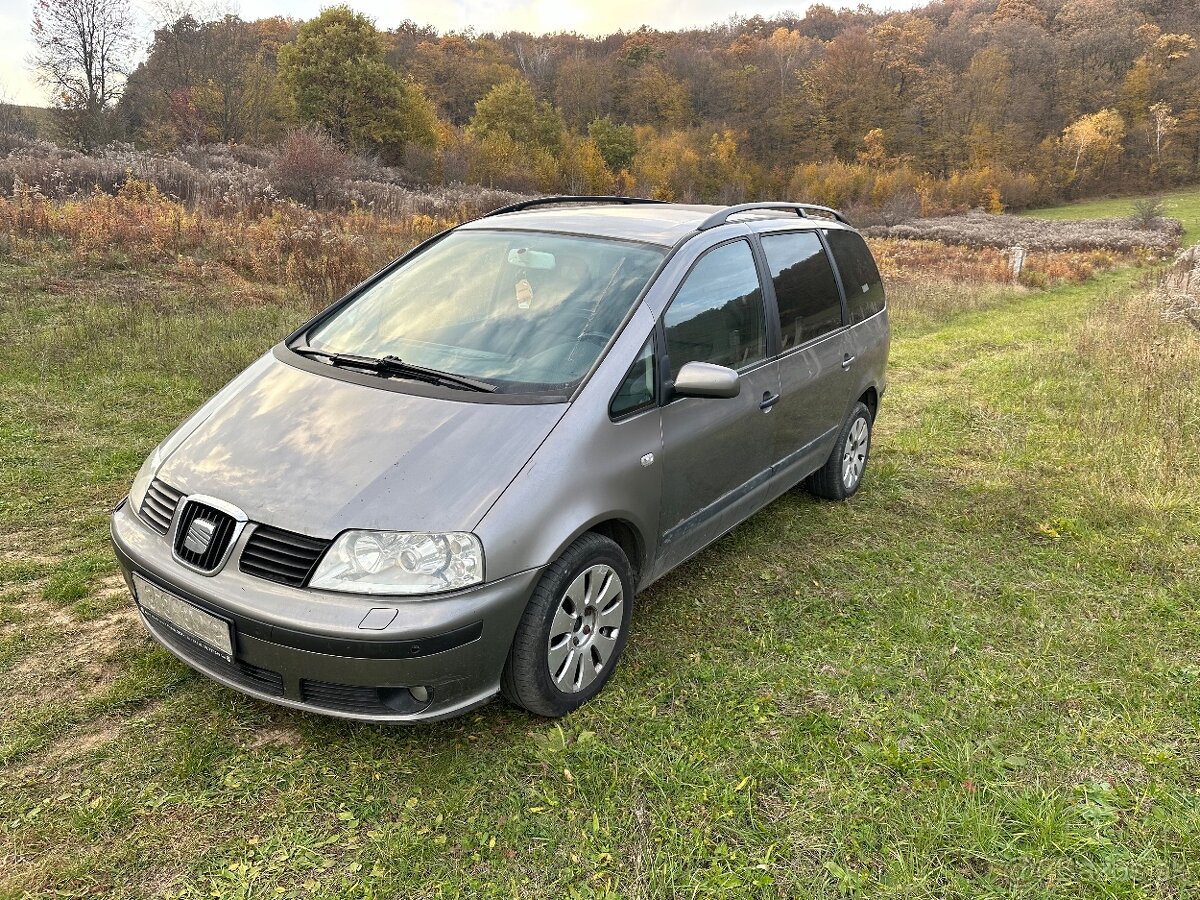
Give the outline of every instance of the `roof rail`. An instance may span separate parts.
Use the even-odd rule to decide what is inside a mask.
[[[848,221],[836,210],[828,207],[811,204],[778,202],[752,202],[730,206],[708,217],[698,227],[699,231],[707,230],[727,223],[731,217],[741,213],[762,210],[790,211],[802,218],[811,218],[810,213],[817,213],[819,218],[828,218],[849,225]]]
[[[508,205],[485,213],[483,217],[487,217],[520,211],[543,205],[562,204],[607,203],[632,204],[657,204],[665,202],[648,198],[596,195],[585,195],[577,196],[564,195],[537,198]]]

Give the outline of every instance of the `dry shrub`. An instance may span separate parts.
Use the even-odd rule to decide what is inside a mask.
[[[1005,251],[991,247],[975,248],[963,245],[949,245],[927,240],[901,240],[886,238],[868,238],[882,274],[890,281],[925,281],[943,279],[962,281],[1001,283],[1011,281],[1009,254]],[[1106,271],[1123,264],[1139,263],[1142,259],[1134,254],[1119,254],[1103,250],[1087,251],[1034,251],[1027,254],[1021,279],[1027,287],[1040,287],[1063,282],[1081,283],[1099,272]]]
[[[1168,321],[1185,322],[1200,331],[1200,245],[1181,252],[1172,267],[1163,278],[1157,292],[1158,301],[1162,304],[1164,318]]]
[[[327,133],[312,127],[293,130],[287,137],[269,168],[269,176],[272,184],[281,195],[316,208],[341,195],[343,182],[348,179],[351,172],[351,159]]]
[[[941,178],[917,171],[903,163],[881,168],[870,164],[830,161],[803,164],[794,169],[787,184],[788,196],[797,200],[820,203],[838,208],[855,210],[862,223],[872,216],[871,209],[886,209],[894,202],[909,204],[916,197],[918,209],[907,217],[936,215],[981,206],[994,212],[1010,209],[1021,209],[1051,198],[1033,175],[1014,171],[1001,166],[966,170]]]
[[[206,215],[164,195],[151,184],[129,179],[112,196],[97,191],[81,199],[56,201],[20,183],[12,199],[0,198],[0,234],[13,238],[40,240],[55,238],[68,240],[77,261],[104,265],[120,254],[121,261],[139,264],[169,261],[183,278],[212,271],[212,264],[254,281],[291,287],[318,304],[338,296],[411,246],[457,223],[453,218],[421,214],[395,219],[362,209],[345,212],[312,210],[289,201],[274,203],[268,216],[246,214]]]
[[[913,240],[931,240],[950,245],[963,245],[976,248],[1022,246],[1029,250],[1051,251],[1080,250],[1106,250],[1125,253],[1148,250],[1159,253],[1169,253],[1178,247],[1182,231],[1180,222],[1158,218],[1152,228],[1140,227],[1126,218],[1064,221],[989,214],[977,210],[961,215],[919,219],[893,226],[877,226],[866,229],[868,235]]]
[[[202,217],[166,197],[151,184],[128,179],[113,196],[97,191],[84,199],[57,203],[38,191],[18,183],[11,200],[0,198],[0,228],[11,234],[26,237],[57,237],[67,239],[77,259],[107,256],[117,250],[136,261],[145,262],[171,258],[199,247],[205,234]]]
[[[210,215],[268,216],[281,197],[269,178],[277,150],[218,145],[182,150],[169,155],[135,150],[127,145],[114,145],[88,156],[41,141],[28,141],[0,160],[0,194],[11,196],[19,185],[27,185],[53,200],[79,199],[97,190],[113,195],[130,179],[154,185],[162,195]],[[343,177],[320,198],[322,208],[352,209],[361,206],[391,217],[426,215],[466,218],[526,198],[513,192],[456,184],[420,190],[405,186],[401,171],[379,166],[368,159],[349,156]]]

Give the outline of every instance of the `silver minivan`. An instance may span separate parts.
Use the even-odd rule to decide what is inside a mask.
[[[438,235],[388,266],[266,353],[161,442],[111,516],[114,548],[147,629],[164,647],[201,673],[254,697],[301,709],[367,720],[426,720],[458,715],[500,694],[537,715],[564,715],[595,696],[611,676],[627,639],[634,595],[802,481],[818,497],[845,500],[860,486],[885,380],[890,331],[880,275],[864,241],[834,210],[804,204],[680,205],[628,198],[558,197],[519,203]]]

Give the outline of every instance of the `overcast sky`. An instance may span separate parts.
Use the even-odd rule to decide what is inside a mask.
[[[812,4],[806,0],[746,0],[732,5],[726,0],[690,0],[686,3],[657,0],[517,0],[507,3],[500,0],[409,0],[403,3],[380,0],[349,0],[350,6],[374,18],[381,29],[388,29],[407,17],[445,32],[474,27],[479,32],[517,30],[533,32],[571,31],[591,35],[634,30],[644,24],[664,30],[723,21],[735,13],[748,16],[756,14],[769,15],[790,9],[799,12]],[[28,66],[32,49],[30,34],[33,0],[0,0],[0,96],[23,104],[44,105],[47,99]],[[322,7],[334,5],[334,0],[245,0],[213,3],[199,0],[197,8],[215,7],[237,13],[247,20],[280,14],[303,19],[314,17]],[[149,41],[156,2],[137,3],[144,25],[143,45]],[[912,7],[913,0],[871,0],[866,4],[879,10]],[[857,6],[857,0],[823,0],[829,7]],[[183,5],[173,0],[171,7]]]

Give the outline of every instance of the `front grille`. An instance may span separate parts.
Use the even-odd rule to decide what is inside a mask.
[[[265,525],[258,525],[250,535],[241,554],[240,567],[243,572],[268,580],[287,585],[299,587],[304,585],[331,541],[306,536]]]
[[[176,490],[158,479],[154,479],[148,489],[140,509],[140,513],[150,526],[160,533],[165,534],[168,530],[182,496],[182,492]]]
[[[384,688],[347,685],[302,679],[300,683],[301,700],[311,705],[331,710],[352,713],[378,715],[410,714],[418,712],[428,705],[428,701],[417,701],[407,688]]]
[[[207,652],[196,644],[179,636],[164,622],[152,613],[143,609],[142,613],[154,628],[157,637],[180,656],[217,673],[228,681],[246,688],[275,696],[282,696],[284,692],[281,674],[238,660],[231,662],[214,653]]]
[[[223,560],[236,530],[237,522],[234,517],[198,501],[192,500],[186,503],[180,515],[174,538],[174,550],[177,558],[203,572],[213,572]],[[199,520],[206,520],[214,526],[206,545],[201,550],[187,546],[189,530]]]

